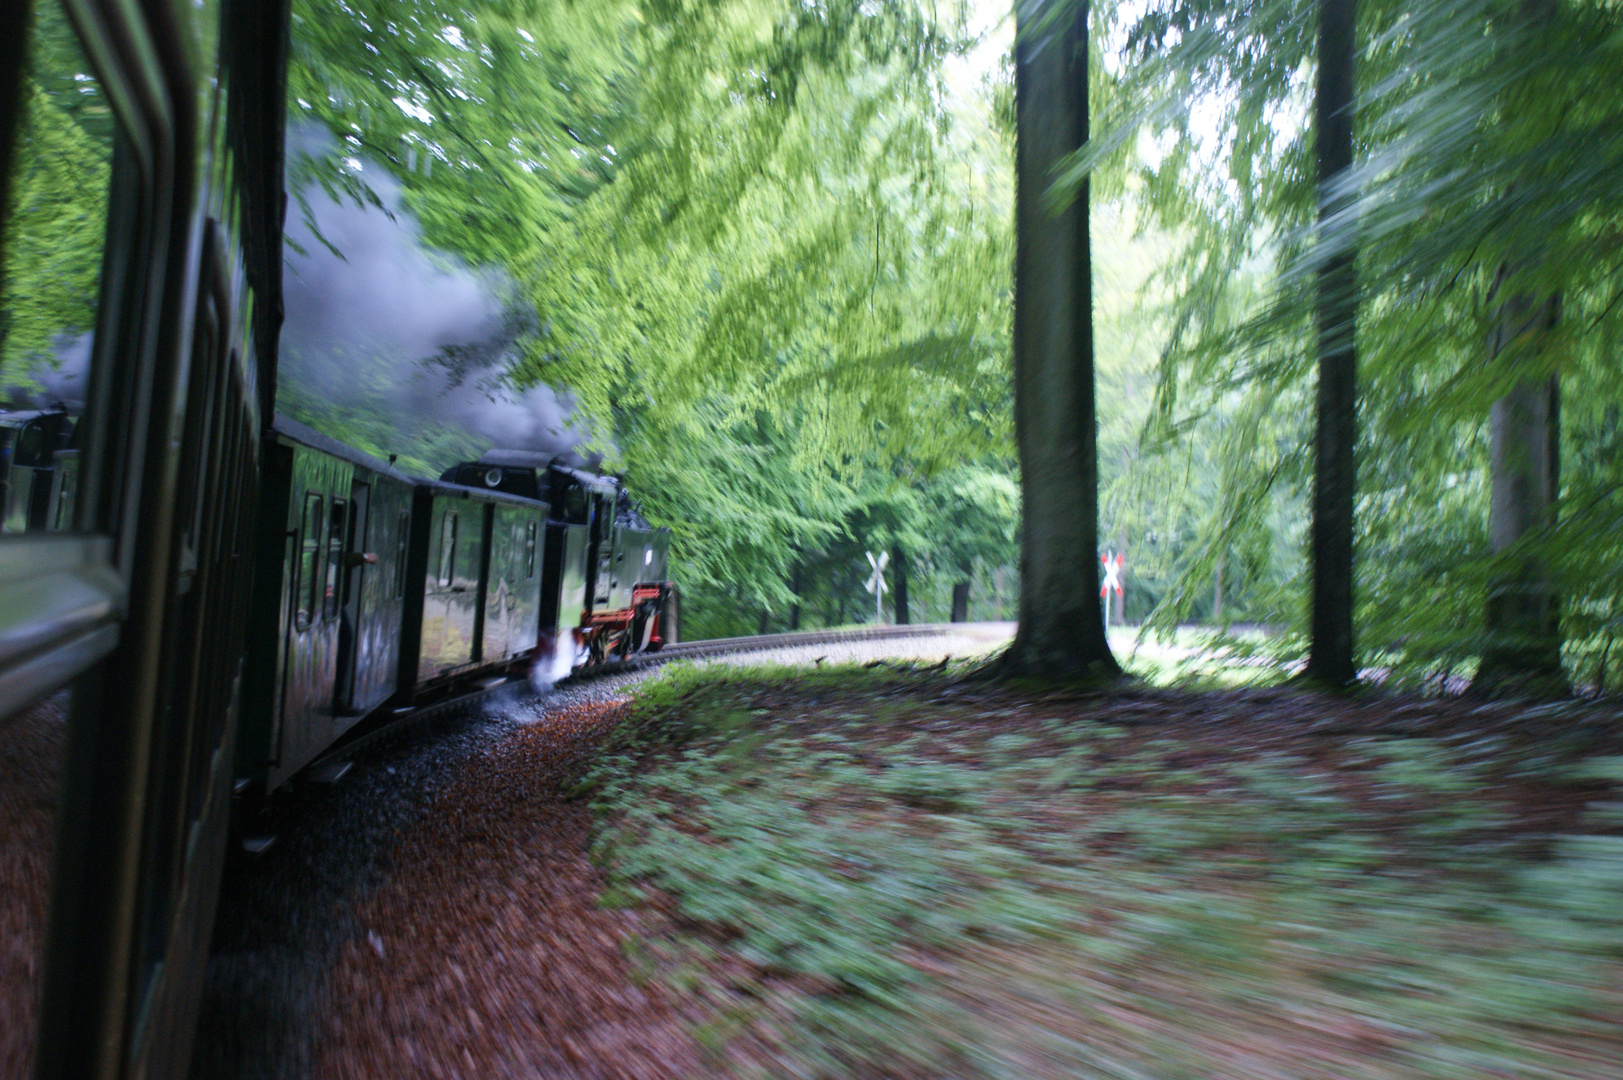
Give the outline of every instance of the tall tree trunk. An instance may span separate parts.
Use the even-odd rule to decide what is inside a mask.
[[[769,622],[769,610],[763,606],[760,611],[757,634],[764,635],[767,633]]]
[[[892,585],[893,591],[894,623],[898,625],[909,625],[908,566],[907,557],[902,547],[898,544],[893,546],[892,553],[893,579]]]
[[[1538,347],[1560,317],[1558,298],[1536,304],[1524,295],[1505,301],[1489,345],[1491,355],[1514,370],[1533,369],[1492,406],[1490,421],[1491,459],[1490,541],[1493,552],[1506,560],[1490,583],[1485,606],[1486,642],[1473,688],[1488,693],[1566,693],[1568,688],[1560,658],[1559,612],[1547,564],[1535,550],[1527,550],[1524,543],[1554,525],[1559,481],[1559,381],[1555,375],[1539,375]]]
[[[1214,572],[1214,582],[1212,623],[1221,623],[1222,617],[1223,591],[1223,580],[1225,559],[1220,554]]]
[[[1304,674],[1308,679],[1333,686],[1347,686],[1356,680],[1353,620],[1353,561],[1356,417],[1356,371],[1355,334],[1357,310],[1356,249],[1346,233],[1353,227],[1346,219],[1334,220],[1352,205],[1351,193],[1333,191],[1332,184],[1351,166],[1354,104],[1355,0],[1320,0],[1319,66],[1315,108],[1321,231],[1319,242],[1333,242],[1337,250],[1321,264],[1318,280],[1318,373],[1315,465],[1311,543],[1312,581],[1310,654]]]
[[[1002,674],[1056,677],[1115,676],[1121,672],[1109,649],[1098,603],[1097,454],[1094,379],[1088,183],[1064,212],[1055,215],[1043,204],[1059,163],[1088,141],[1087,2],[1080,0],[1054,22],[1038,27],[1048,5],[1039,0],[1016,0],[1017,215],[1013,352],[1017,435],[1022,483],[1021,580],[1018,631],[999,668]]]
[[[964,577],[954,583],[952,593],[952,601],[950,621],[956,623],[967,622],[971,583],[968,576],[968,571],[964,570]]]

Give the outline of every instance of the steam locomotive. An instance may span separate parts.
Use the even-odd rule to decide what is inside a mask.
[[[273,790],[372,717],[544,666],[552,675],[675,640],[678,596],[668,577],[669,534],[646,523],[620,481],[535,455],[499,450],[430,478],[413,477],[275,413],[274,393],[280,327],[289,2],[281,0],[7,0],[0,14],[0,270],[44,264],[90,215],[40,211],[105,183],[105,230],[88,250],[102,252],[85,326],[92,334],[83,407],[0,414],[0,751],[31,726],[19,717],[68,704],[41,986],[19,999],[39,1015],[6,1015],[10,1030],[32,1021],[36,1078],[185,1076],[234,804],[244,787]],[[30,54],[59,59],[70,45],[84,58],[54,105]],[[0,365],[15,344],[17,296],[0,277]]]

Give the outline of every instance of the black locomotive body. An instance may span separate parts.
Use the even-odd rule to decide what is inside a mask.
[[[540,667],[550,675],[675,640],[676,592],[667,579],[668,534],[642,521],[618,480],[500,451],[436,480],[416,478],[274,414],[281,294],[288,3],[282,0],[6,0],[0,20],[0,274],[17,251],[48,267],[60,222],[98,216],[35,214],[16,195],[57,168],[60,197],[106,199],[99,270],[72,300],[84,308],[31,354],[46,363],[70,336],[89,350],[82,407],[0,415],[0,748],[23,727],[7,719],[68,703],[42,983],[20,999],[38,1003],[33,1072],[39,1078],[185,1076],[235,796],[245,785],[273,791],[342,739],[397,710]],[[45,109],[31,51],[58,59],[70,38],[83,66],[51,73],[85,115]],[[17,302],[0,278],[0,347],[13,349]],[[44,150],[37,133],[52,125],[72,136],[73,161]]]
[[[441,479],[542,502],[548,507],[541,593],[541,657],[551,656],[553,674],[562,675],[578,665],[655,650],[677,640],[677,591],[668,578],[669,531],[648,525],[620,480],[564,465],[554,456],[528,451],[492,450],[475,462],[458,464],[445,472]]]

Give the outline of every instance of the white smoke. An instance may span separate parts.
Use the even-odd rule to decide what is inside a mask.
[[[585,659],[584,652],[575,642],[572,635],[566,634],[562,639],[554,642],[551,650],[539,656],[530,673],[530,681],[536,692],[545,693],[557,683],[570,675],[576,665]]]

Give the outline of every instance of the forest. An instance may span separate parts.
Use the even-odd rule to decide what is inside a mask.
[[[1152,636],[1186,624],[1268,626],[1267,654],[1338,683],[1369,672],[1399,683],[1599,692],[1618,684],[1623,501],[1618,492],[1623,191],[1623,34],[1606,0],[1433,0],[1429,3],[1161,0],[1125,5],[719,0],[295,3],[289,105],[288,315],[279,406],[333,435],[428,474],[499,442],[576,452],[626,476],[651,520],[672,529],[691,633],[707,637],[873,620],[867,553],[889,552],[885,620],[1016,619],[1063,590],[1065,620],[1097,603],[1099,554],[1122,553],[1127,589],[1108,618]],[[45,57],[31,80],[30,138],[53,148],[13,194],[57,259],[11,248],[0,306],[0,374],[18,404],[71,362],[92,310],[106,114]],[[1091,411],[1080,538],[1036,581],[1029,530],[1052,514],[1020,433],[1018,277],[1069,273]],[[1026,67],[1030,102],[1057,93],[1082,120],[1035,172],[1018,166],[1023,136],[1015,86]],[[1081,249],[1025,264],[1021,235],[1047,242],[1080,213]],[[55,310],[28,303],[44,273],[76,275]]]

